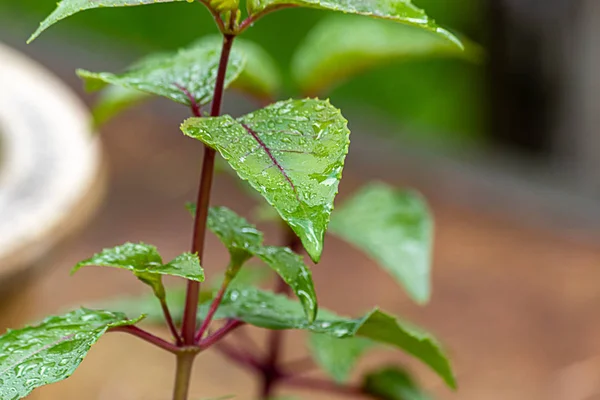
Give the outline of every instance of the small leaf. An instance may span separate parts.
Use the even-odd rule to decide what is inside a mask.
[[[137,90],[118,86],[110,86],[102,90],[96,101],[92,111],[94,122],[94,126],[98,127],[104,124],[122,112],[147,100],[151,99],[151,95]]]
[[[450,387],[455,388],[455,381],[450,364],[437,340],[431,335],[409,323],[396,318],[376,309],[360,318],[354,319],[343,318],[327,311],[321,310],[317,319],[311,323],[304,318],[302,306],[287,297],[252,288],[234,288],[227,292],[217,312],[216,318],[229,318],[238,319],[250,324],[267,329],[300,329],[315,333],[327,334],[335,338],[363,337],[378,343],[389,345],[400,349],[422,361],[438,374]],[[205,316],[210,304],[206,302],[199,308],[200,317]]]
[[[355,14],[390,20],[414,26],[434,32],[443,37],[460,45],[460,41],[451,33],[437,25],[434,20],[428,17],[424,10],[417,7],[409,0],[294,0],[248,0],[248,10],[251,15],[263,14],[273,10],[287,6],[296,6],[320,9],[324,10],[337,11],[350,14]]]
[[[213,118],[190,118],[182,124],[182,131],[187,135],[193,137],[218,150],[243,180],[247,180],[278,212],[300,238],[313,261],[318,262],[322,252],[324,235],[328,225],[349,144],[349,132],[346,121],[338,110],[327,101],[309,99],[280,102],[235,120],[229,116]]]
[[[125,72],[121,74],[115,74],[104,72],[96,73],[78,69],[77,74],[84,79],[87,89],[93,91],[101,89],[107,85],[111,84],[155,95],[166,97],[175,102],[190,106],[194,103],[200,105],[208,103],[212,98],[221,52],[221,43],[214,40],[214,37],[209,37],[195,43],[191,46],[173,53],[154,55],[137,62]],[[238,77],[245,65],[245,57],[239,52],[233,51],[229,60],[225,83],[226,87]]]
[[[234,43],[233,48],[244,54],[246,61],[246,65],[238,78],[230,86],[266,101],[275,98],[281,87],[282,83],[282,78],[278,67],[275,61],[269,53],[263,48],[257,44],[251,41],[237,38]]]
[[[18,399],[26,397],[33,389],[63,380],[69,377],[79,365],[91,347],[109,328],[113,327],[136,324],[141,318],[131,320],[121,313],[82,309],[60,316],[54,316],[46,319],[38,325],[17,330],[10,330],[0,338],[0,399]]]
[[[358,337],[341,339],[323,334],[311,334],[309,337],[309,348],[313,357],[319,366],[333,378],[337,383],[346,383],[349,379],[350,374],[359,359],[373,344],[370,340]]]
[[[295,53],[292,63],[292,72],[304,93],[319,94],[366,70],[392,62],[414,58],[433,57],[463,57],[472,56],[472,52],[465,52],[460,46],[428,31],[409,26],[378,21],[356,17],[335,15],[323,20],[308,34]]]
[[[161,275],[170,275],[200,282],[204,280],[204,272],[200,265],[197,255],[184,253],[165,265],[156,247],[142,243],[138,244],[130,243],[126,244],[109,249],[105,249],[101,252],[79,263],[73,268],[72,273],[76,272],[80,269],[87,266],[98,266],[113,267],[127,270],[133,272],[135,276],[145,283],[152,287],[157,297],[163,299],[165,295],[165,291],[162,282]]]
[[[402,284],[413,299],[421,304],[427,302],[430,296],[430,272],[433,226],[428,209],[421,196],[409,191],[401,191],[382,183],[375,183],[367,186],[336,210],[332,217],[330,232],[351,243],[368,254]]]
[[[391,366],[370,373],[365,376],[363,383],[363,388],[364,392],[369,394],[378,399],[385,400],[429,400],[430,398],[413,380],[411,376],[404,370]]]
[[[153,4],[164,3],[179,1],[186,1],[191,2],[188,0],[101,0],[61,0],[58,4],[54,12],[41,23],[40,26],[33,35],[29,38],[28,43],[29,43],[39,36],[43,31],[59,21],[77,13],[85,10],[103,7],[116,7],[133,6]]]

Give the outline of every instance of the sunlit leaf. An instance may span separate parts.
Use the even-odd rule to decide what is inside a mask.
[[[251,15],[262,14],[280,8],[288,6],[296,6],[320,9],[367,16],[395,21],[401,23],[418,27],[434,32],[443,37],[460,45],[460,41],[456,37],[446,30],[438,26],[435,21],[428,17],[424,10],[417,7],[409,0],[292,0],[248,0],[248,8]]]
[[[375,67],[403,60],[427,57],[475,57],[473,45],[467,47],[472,50],[466,52],[457,44],[428,31],[410,26],[356,17],[335,15],[321,21],[305,38],[296,52],[292,62],[292,71],[303,92],[312,95],[319,94],[360,73]]]
[[[115,85],[151,94],[165,97],[178,103],[190,106],[194,103],[198,105],[206,104],[212,99],[221,52],[221,44],[212,37],[208,37],[195,43],[187,48],[182,49],[175,53],[160,54],[147,57],[139,61],[122,74],[116,74],[105,72],[96,73],[78,69],[77,74],[84,79],[87,89],[92,91],[101,89],[108,84]],[[226,87],[238,77],[244,68],[245,64],[245,56],[238,51],[232,51],[228,65],[225,82]]]
[[[0,338],[0,399],[18,399],[26,397],[33,389],[66,379],[74,372],[88,352],[90,348],[109,328],[113,327],[136,324],[141,318],[134,320],[128,319],[124,314],[115,312],[82,309],[60,316],[49,317],[38,325],[17,330],[10,330]]]
[[[433,225],[428,208],[421,196],[411,191],[398,190],[385,184],[375,183],[367,186],[337,209],[332,216],[330,232],[346,240],[367,253],[394,277],[407,291],[414,300],[420,303],[426,302],[430,296],[430,271],[433,234]]]
[[[166,3],[178,1],[186,1],[191,2],[188,0],[63,0],[58,3],[57,7],[40,25],[34,34],[29,38],[28,43],[32,41],[40,35],[45,30],[52,25],[59,21],[77,13],[85,10],[103,7],[116,7],[133,6]]]
[[[313,358],[321,368],[331,376],[336,382],[341,383],[347,382],[353,369],[360,358],[374,344],[369,340],[361,337],[347,338],[338,338],[323,334],[311,334],[308,339],[309,341],[309,348]]]
[[[377,399],[386,400],[430,400],[431,398],[415,383],[410,375],[405,371],[399,368],[391,366],[367,374],[364,378],[362,390]]]
[[[152,287],[156,295],[161,299],[165,297],[165,292],[161,276],[168,275],[180,277],[201,282],[204,280],[204,273],[197,256],[189,253],[183,253],[168,263],[164,264],[160,255],[156,247],[142,243],[138,244],[131,243],[127,243],[116,247],[106,249],[90,258],[80,262],[73,268],[72,273],[76,272],[80,269],[87,266],[98,266],[111,267],[123,269],[130,271],[142,281]]]
[[[328,225],[349,144],[349,132],[346,121],[338,110],[327,101],[308,99],[280,102],[235,120],[229,116],[213,118],[190,118],[182,124],[182,131],[187,135],[193,137],[218,150],[242,179],[247,180],[278,212],[300,238],[308,253],[315,262],[319,261],[323,248],[323,238]]]

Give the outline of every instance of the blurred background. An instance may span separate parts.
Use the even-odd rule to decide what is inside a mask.
[[[456,57],[416,57],[388,62],[336,87],[329,95],[349,120],[354,136],[340,194],[346,197],[372,178],[419,189],[430,201],[437,223],[432,302],[425,309],[414,306],[368,259],[333,239],[328,239],[325,260],[314,270],[323,304],[338,311],[355,314],[376,303],[420,323],[437,334],[450,350],[457,368],[460,391],[450,394],[433,375],[414,364],[424,386],[441,399],[550,399],[581,400],[600,399],[600,346],[595,312],[600,306],[600,194],[599,175],[600,77],[600,3],[594,0],[413,0],[441,24],[482,46],[486,55],[477,61]],[[133,279],[110,271],[90,270],[70,279],[66,274],[71,265],[99,249],[130,240],[154,243],[168,256],[187,248],[192,226],[181,204],[194,197],[202,150],[181,136],[177,126],[187,115],[186,109],[158,100],[123,113],[102,127],[99,137],[103,155],[64,216],[61,228],[43,231],[32,245],[41,257],[30,257],[31,248],[20,248],[2,261],[12,272],[3,274],[7,295],[0,303],[0,328],[32,319],[68,306],[141,290]],[[177,49],[216,29],[205,9],[183,3],[87,11],[58,24],[29,46],[25,40],[56,4],[53,0],[0,0],[0,42],[34,59],[73,89],[90,106],[95,98],[83,92],[74,68],[117,71],[149,52]],[[91,392],[86,398],[146,399],[167,397],[172,359],[127,338],[108,337],[72,379],[40,390],[37,396],[44,399],[81,399],[79,389]],[[261,20],[243,36],[262,45],[275,59],[283,75],[285,89],[281,97],[299,94],[289,69],[294,53],[306,34],[329,13],[301,9],[280,11]],[[196,392],[203,396],[231,391],[232,381],[251,394],[252,379],[209,354],[206,363],[198,362]],[[253,207],[231,180],[220,177],[212,201],[245,212]],[[235,93],[226,98],[227,111],[237,113],[257,106],[250,99]],[[218,264],[226,255],[212,238],[209,259]],[[289,357],[302,352],[300,341],[288,340]],[[132,373],[140,378],[123,386],[123,375]],[[35,119],[35,109],[27,109],[24,118]],[[115,355],[121,362],[115,367],[107,355]],[[365,365],[390,355],[382,354],[366,361]],[[123,360],[124,348],[136,353]],[[209,382],[202,377],[208,370],[214,374]],[[35,131],[43,137],[44,125]],[[11,235],[7,224],[2,234]]]

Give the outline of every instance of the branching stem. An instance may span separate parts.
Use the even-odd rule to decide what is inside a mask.
[[[177,354],[181,352],[181,348],[158,337],[142,329],[135,326],[123,326],[119,327],[110,328],[108,332],[118,332],[127,333],[137,337],[156,346],[172,353]]]

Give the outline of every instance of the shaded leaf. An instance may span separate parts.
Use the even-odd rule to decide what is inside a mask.
[[[115,85],[155,95],[162,96],[181,104],[192,106],[192,101],[199,105],[206,104],[212,99],[221,52],[221,43],[216,41],[211,36],[175,53],[169,53],[150,56],[139,61],[122,74],[115,74],[104,72],[96,73],[78,69],[77,74],[84,79],[87,89],[91,91],[100,90],[108,84]],[[245,58],[240,52],[232,51],[229,62],[225,82],[226,87],[238,77],[245,65]]]
[[[455,381],[450,364],[437,340],[430,334],[411,324],[376,309],[362,317],[354,319],[340,317],[330,312],[321,310],[315,322],[308,322],[304,316],[302,305],[284,296],[252,288],[234,288],[227,292],[217,312],[216,318],[229,318],[238,319],[250,324],[267,329],[300,329],[315,333],[327,334],[335,338],[363,337],[378,343],[385,344],[398,348],[422,361],[438,374],[451,387],[455,388]],[[200,307],[200,317],[205,316],[209,306],[209,301]]]
[[[344,383],[348,381],[352,371],[359,359],[374,344],[369,340],[361,337],[347,338],[338,338],[323,334],[311,334],[308,339],[309,347],[312,356],[316,363],[338,383]]]
[[[402,191],[381,183],[375,183],[367,186],[337,209],[332,216],[330,232],[351,243],[368,254],[393,276],[407,291],[414,300],[420,303],[426,302],[430,296],[430,271],[433,234],[433,226],[429,211],[422,197],[411,191]]]
[[[296,6],[320,9],[360,15],[390,20],[414,26],[434,32],[440,36],[455,42],[460,46],[460,41],[451,33],[437,25],[434,20],[428,17],[424,10],[417,7],[409,0],[371,0],[367,1],[363,0],[248,0],[248,10],[251,15],[261,14],[279,8],[287,6]]]
[[[324,235],[328,225],[349,144],[349,132],[346,121],[338,110],[327,101],[308,99],[280,102],[235,120],[229,116],[210,118],[190,118],[182,124],[182,131],[187,135],[193,137],[218,150],[243,180],[247,180],[278,212],[300,238],[309,255],[315,262],[319,261],[322,252]]]
[[[79,365],[93,344],[111,327],[133,325],[141,319],[129,320],[124,314],[113,312],[82,309],[60,316],[55,316],[47,318],[38,325],[17,330],[10,330],[0,338],[0,399],[19,399],[27,396],[33,389],[63,380],[69,377]]]
[[[183,253],[168,263],[164,264],[160,255],[156,247],[142,243],[138,244],[131,243],[127,243],[116,247],[106,249],[90,258],[80,262],[72,269],[72,273],[76,272],[80,269],[87,266],[96,266],[113,267],[127,270],[133,272],[135,276],[145,283],[152,287],[157,297],[164,298],[165,292],[161,276],[168,275],[180,277],[201,282],[204,280],[204,273],[197,256],[189,253]]]
[[[335,15],[323,20],[307,35],[295,53],[292,63],[292,72],[304,93],[319,94],[366,70],[392,62],[414,58],[433,57],[474,57],[473,50],[467,53],[458,45],[428,31],[409,26],[355,17]],[[472,44],[468,49],[473,49]]]
[[[378,399],[385,400],[429,400],[430,398],[413,380],[411,376],[405,371],[399,368],[393,367],[386,367],[368,374],[364,378],[362,387],[364,391]]]
[[[191,1],[185,0],[63,0],[58,3],[57,7],[40,25],[34,34],[29,38],[28,43],[29,43],[39,36],[43,31],[59,21],[77,13],[85,10],[103,7],[115,7],[134,6],[173,2],[176,1]]]
[[[236,38],[233,48],[245,55],[246,60],[246,64],[240,75],[231,85],[231,87],[250,94],[264,101],[275,98],[281,87],[282,83],[281,75],[278,67],[275,61],[269,53],[263,48],[254,42],[247,40]]]
[[[96,101],[92,111],[94,122],[94,126],[98,127],[104,124],[122,112],[151,98],[149,94],[138,90],[117,86],[112,86],[112,85],[101,91],[100,95]]]

